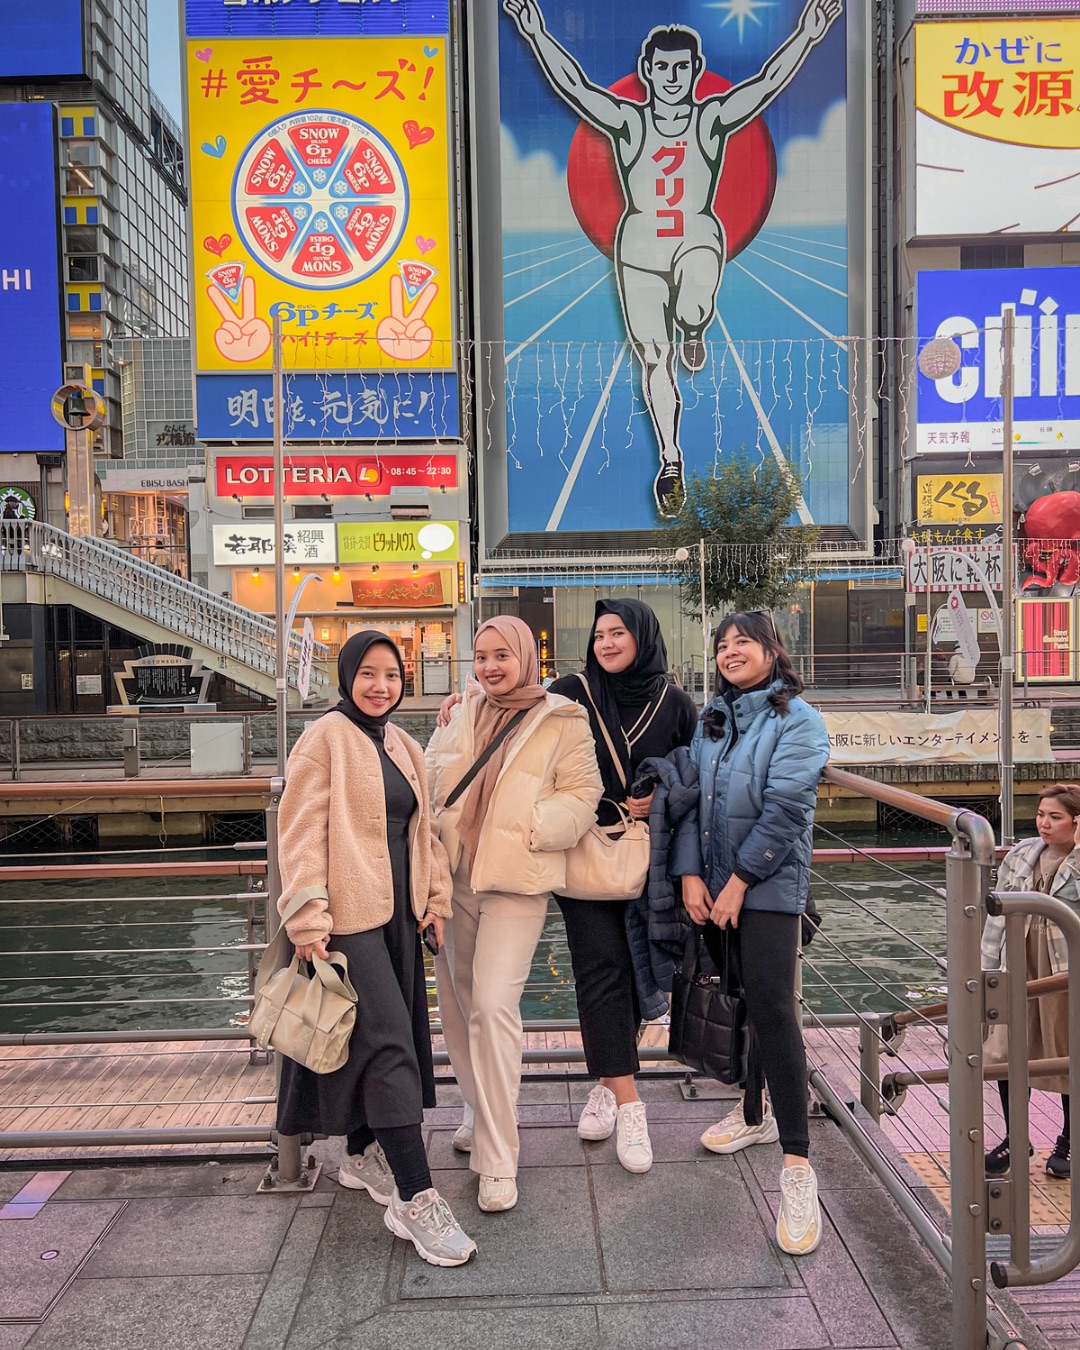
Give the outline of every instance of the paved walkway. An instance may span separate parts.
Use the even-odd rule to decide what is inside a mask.
[[[772,1241],[779,1155],[773,1147],[722,1159],[701,1150],[697,1135],[729,1107],[727,1102],[684,1101],[673,1081],[645,1082],[657,1164],[646,1177],[631,1177],[616,1163],[614,1141],[583,1146],[572,1125],[589,1085],[562,1082],[527,1083],[523,1093],[522,1203],[510,1214],[482,1215],[475,1207],[476,1181],[449,1142],[459,1116],[450,1087],[430,1117],[429,1150],[437,1183],[479,1245],[479,1255],[464,1269],[442,1270],[426,1265],[384,1229],[381,1212],[365,1194],[340,1190],[332,1177],[337,1140],[315,1146],[328,1163],[315,1193],[303,1197],[254,1194],[262,1167],[253,1161],[87,1168],[71,1172],[33,1219],[0,1219],[0,1350],[398,1350],[510,1350],[576,1350],[580,1347],[656,1350],[808,1350],[825,1347],[949,1350],[948,1282],[836,1126],[822,1119],[812,1122],[812,1146],[827,1222],[823,1245],[800,1262],[781,1254]],[[12,1199],[33,1173],[0,1169],[0,1202]]]

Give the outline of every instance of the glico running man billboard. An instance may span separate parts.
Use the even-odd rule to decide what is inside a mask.
[[[268,439],[271,426],[272,321],[282,318],[287,436],[293,440],[431,439],[459,434],[456,374],[456,239],[450,205],[451,175],[448,13],[446,0],[403,0],[392,7],[333,3],[274,8],[229,5],[222,0],[187,0],[187,90],[192,226],[194,336],[199,435],[203,440]]]
[[[848,523],[851,356],[843,335],[865,331],[849,304],[849,293],[861,293],[861,238],[851,241],[848,158],[862,140],[861,93],[849,107],[848,49],[863,14],[840,0],[777,0],[769,5],[735,0],[504,0],[498,22],[503,341],[506,387],[506,530],[515,532],[649,529],[668,515],[685,474],[711,472],[722,454],[774,458],[792,465],[803,484],[802,521]],[[489,542],[498,531],[499,495],[486,490]],[[502,449],[494,436],[484,468],[490,474]]]

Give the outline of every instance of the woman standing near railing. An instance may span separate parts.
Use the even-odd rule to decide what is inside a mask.
[[[598,600],[587,653],[585,675],[560,678],[550,689],[584,706],[589,716],[605,791],[597,813],[600,825],[617,825],[622,805],[633,818],[648,820],[652,789],[643,783],[640,798],[632,791],[642,762],[690,744],[697,722],[697,707],[689,695],[669,683],[667,653],[657,617],[649,605],[634,599]],[[589,1074],[598,1078],[579,1119],[576,1132],[585,1140],[606,1140],[615,1131],[617,1158],[631,1173],[647,1173],[654,1161],[644,1105],[635,1086],[639,1067],[637,1040],[642,1016],[627,926],[627,901],[579,899],[556,894],[564,918],[573,971],[583,1045]]]
[[[723,1154],[779,1140],[784,1153],[776,1234],[779,1247],[795,1256],[809,1253],[819,1245],[823,1229],[815,1175],[810,1165],[806,1058],[794,988],[801,915],[806,908],[818,783],[829,754],[829,740],[820,714],[798,697],[804,686],[767,610],[731,614],[719,624],[714,641],[717,692],[704,711],[690,754],[699,775],[699,807],[679,825],[670,855],[669,874],[682,877],[683,904],[694,923],[703,926],[706,947],[718,967],[723,964],[723,930],[730,928],[754,1039],[743,1102],[701,1137],[706,1149]],[[762,1072],[772,1101],[763,1109]]]
[[[283,1134],[315,1133],[346,1136],[337,1179],[345,1188],[366,1190],[385,1210],[386,1227],[413,1244],[421,1258],[440,1267],[464,1264],[476,1249],[432,1184],[422,1133],[423,1109],[436,1103],[420,928],[440,943],[450,911],[450,875],[445,852],[437,837],[420,746],[387,720],[405,695],[402,654],[384,634],[369,629],[354,635],[342,647],[338,663],[340,703],[303,733],[288,759],[288,779],[279,810],[280,913],[305,896],[308,902],[286,923],[287,933],[301,959],[343,952],[359,1002],[345,1065],[321,1075],[283,1057],[276,1128]]]
[[[999,891],[1041,891],[1080,908],[1080,787],[1057,783],[1040,793],[1036,821],[1038,836],[1015,844],[1000,865],[997,887]],[[1029,1060],[1069,1059],[1068,995],[1065,991],[1027,1000],[1027,1052]],[[1043,916],[1030,915],[1025,919],[1026,981],[1068,972],[1068,955],[1064,934]],[[1044,1091],[1061,1093],[1063,1121],[1061,1132],[1044,1168],[1050,1176],[1068,1180],[1071,1173],[1071,1141],[1068,1069],[1059,1075],[1039,1078],[1034,1085]],[[1004,969],[1005,918],[991,915],[985,922],[982,945],[982,965],[985,970]],[[986,1175],[1000,1176],[1010,1170],[1008,1079],[998,1081],[1006,1132],[1005,1138],[985,1156]],[[1008,1027],[993,1026],[984,1048],[985,1064],[1008,1064]]]
[[[478,1206],[489,1213],[516,1206],[519,1145],[516,1110],[521,1071],[521,996],[545,921],[550,893],[565,888],[566,854],[592,826],[602,786],[585,710],[541,687],[536,642],[525,622],[505,615],[481,625],[474,642],[474,668],[477,680],[428,744],[427,757],[431,794],[453,871],[454,920],[448,927],[445,951],[435,961],[444,1037],[466,1104],[465,1120],[454,1138],[455,1147],[471,1154],[471,1169],[479,1174]]]

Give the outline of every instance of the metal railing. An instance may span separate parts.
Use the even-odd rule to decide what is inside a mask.
[[[1029,1233],[1029,1180],[1026,1167],[1003,1179],[985,1177],[984,1078],[1008,1076],[1010,1087],[1010,1125],[1017,1139],[1027,1138],[1029,1070],[1026,1035],[1026,999],[1052,990],[1047,979],[1026,987],[1025,978],[981,970],[980,938],[987,913],[1007,914],[1007,967],[1024,971],[1024,915],[1044,914],[1062,929],[1069,944],[1070,963],[1080,957],[1080,918],[1068,904],[1038,893],[1006,894],[991,890],[997,856],[990,824],[975,813],[948,806],[830,767],[824,776],[835,786],[876,799],[947,830],[953,842],[945,855],[944,887],[884,862],[909,887],[922,888],[927,898],[923,931],[904,931],[896,914],[876,916],[880,924],[928,974],[891,984],[866,971],[877,990],[875,1011],[862,1010],[858,1061],[848,1046],[845,1083],[857,1083],[862,1106],[891,1134],[914,1139],[918,1153],[948,1186],[950,1222],[936,1222],[911,1194],[910,1183],[873,1130],[866,1130],[848,1110],[826,1061],[838,1062],[838,1035],[822,1029],[818,1039],[829,1044],[810,1075],[813,1086],[950,1275],[953,1287],[952,1345],[963,1350],[1016,1343],[1000,1314],[987,1300],[987,1234],[1010,1235],[1010,1260],[991,1262],[990,1271],[997,1287],[1044,1283],[1061,1277],[1080,1263],[1080,1222],[1073,1224],[1057,1247],[1039,1260],[1031,1260]],[[948,1147],[935,1154],[919,1136],[926,1126],[904,1119],[904,1096],[909,1087],[919,1091],[918,1116],[947,1119]],[[986,1068],[983,1061],[983,1029],[1002,1022],[1025,1028],[1025,1034],[1010,1038],[1007,1067]],[[1070,1034],[1080,1035],[1080,988],[1069,992]],[[1062,1072],[1065,1066],[1053,1060],[1029,1066],[1032,1078]],[[903,1067],[880,1077],[880,1056],[891,1057]],[[932,1004],[935,977],[947,1000]],[[823,965],[816,951],[803,961],[810,969]],[[1080,1077],[1069,1064],[1070,1086],[1080,1090]],[[1052,988],[1068,987],[1067,977],[1055,977]],[[831,982],[842,1002],[846,993]]]
[[[1038,894],[1004,895],[991,890],[997,854],[991,827],[982,816],[830,767],[824,775],[832,787],[891,805],[947,832],[948,848],[871,849],[848,843],[815,851],[815,863],[866,862],[895,888],[884,899],[867,896],[866,883],[815,873],[815,887],[834,896],[824,926],[803,958],[803,1009],[813,1090],[951,1278],[953,1290],[952,1346],[962,1350],[1010,1344],[1007,1320],[987,1299],[987,1232],[1012,1236],[1011,1258],[990,1268],[1000,1287],[1058,1278],[1080,1260],[1080,1232],[1072,1225],[1056,1252],[1032,1261],[1028,1241],[1028,1199],[1024,1175],[988,1181],[984,1175],[983,1027],[1001,1020],[1024,1026],[1025,981],[981,970],[980,935],[987,912],[1005,913],[1009,969],[1023,970],[1023,914],[1045,913],[1066,933],[1071,960],[1080,961],[1080,918],[1062,902]],[[0,881],[112,877],[199,876],[225,871],[252,878],[249,891],[224,897],[245,905],[239,942],[201,941],[184,948],[164,943],[123,949],[142,958],[184,951],[203,958],[236,951],[245,966],[231,971],[237,990],[207,1001],[241,1010],[230,1027],[17,1031],[0,1037],[0,1047],[189,1040],[239,1042],[234,1053],[251,1053],[251,1043],[241,1015],[250,1001],[251,975],[260,948],[255,925],[263,920],[268,940],[277,922],[273,826],[282,781],[217,780],[217,791],[270,792],[267,862],[233,853],[226,863],[89,863],[77,870],[55,864],[0,869]],[[105,1130],[0,1130],[0,1149],[277,1141],[281,1179],[301,1176],[299,1137],[278,1140],[270,1124]],[[874,1124],[899,1132],[924,1153],[917,1125],[905,1119],[897,1087],[911,1084],[926,1096],[948,1124],[946,1158],[934,1161],[949,1192],[951,1221],[916,1199],[909,1174]],[[1026,1126],[1028,1070],[1025,1041],[1017,1037],[1008,1060],[1014,1128],[1020,1138]],[[874,961],[855,953],[847,939],[853,915],[882,937]],[[526,1064],[581,1065],[581,1049],[526,1049]],[[1070,994],[1070,1034],[1080,1039],[1080,993]],[[526,1022],[526,1030],[573,1029],[573,1019]],[[230,1099],[231,1104],[272,1106],[273,1094]],[[852,1083],[868,1116],[849,1110],[847,1096]],[[1080,1101],[1080,1071],[1070,1065],[1072,1101]],[[166,794],[190,792],[190,783],[158,784]],[[644,1051],[643,1058],[664,1062],[669,1054],[661,1046]],[[112,900],[134,909],[148,898],[141,894]],[[904,1024],[919,1031],[907,1045],[900,1039]],[[101,794],[139,785],[99,784]],[[881,1078],[883,1056],[900,1067]],[[60,958],[68,949],[57,941],[46,954]],[[932,876],[911,872],[916,864],[935,869]],[[948,993],[945,1005],[931,1005],[937,991]],[[72,900],[68,894],[51,902],[58,907]],[[73,794],[90,786],[69,784]]]
[[[43,573],[56,576],[83,591],[159,625],[239,665],[272,677],[275,673],[275,622],[223,597],[100,540],[76,536],[39,521],[0,521],[0,571]],[[295,633],[289,636],[290,676],[295,681],[295,668],[300,656],[301,638]],[[317,665],[311,674],[314,685],[326,686],[329,680]],[[315,661],[326,661],[325,644],[316,643]]]

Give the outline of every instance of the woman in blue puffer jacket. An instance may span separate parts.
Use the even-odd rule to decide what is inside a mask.
[[[698,811],[682,822],[673,844],[669,872],[682,878],[683,905],[693,922],[704,927],[705,945],[717,963],[722,959],[722,930],[730,926],[738,957],[754,1045],[743,1102],[701,1137],[706,1149],[725,1154],[779,1139],[784,1153],[777,1241],[785,1251],[799,1256],[816,1249],[822,1229],[815,1176],[808,1162],[807,1075],[800,1020],[794,993],[800,918],[807,902],[817,786],[829,753],[829,740],[821,716],[798,696],[804,687],[767,611],[736,613],[721,621],[714,642],[717,693],[704,711],[690,751],[699,775]],[[772,1110],[763,1104],[761,1071],[769,1089]]]

